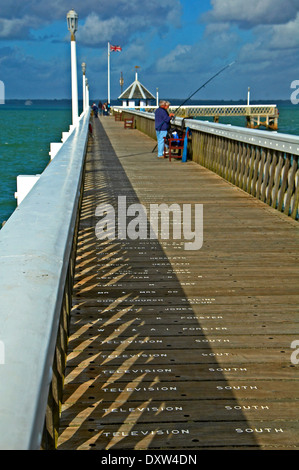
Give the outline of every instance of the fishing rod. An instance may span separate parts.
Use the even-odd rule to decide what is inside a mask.
[[[225,70],[234,64],[236,62],[232,62],[224,67],[210,78],[193,93],[175,110],[174,115],[175,115],[182,106],[198,92],[203,88],[210,82],[219,75]]]
[[[173,118],[175,115],[182,106],[188,101],[197,93],[203,88],[210,82],[219,75],[225,70],[233,65],[236,62],[232,62],[224,67],[211,77],[202,85],[193,93],[175,110]],[[154,152],[158,144],[156,144],[156,145],[152,151],[152,153]]]

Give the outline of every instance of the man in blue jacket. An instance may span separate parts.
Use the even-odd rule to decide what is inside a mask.
[[[157,137],[158,147],[158,158],[163,158],[164,154],[164,137],[166,137],[170,124],[170,122],[174,114],[168,114],[168,110],[170,103],[162,99],[159,103],[159,108],[155,112],[155,128]]]

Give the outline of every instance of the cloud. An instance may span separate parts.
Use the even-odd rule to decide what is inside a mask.
[[[229,30],[224,29],[215,34],[207,35],[199,41],[191,45],[178,45],[166,55],[157,60],[156,67],[157,72],[170,72],[178,74],[182,73],[195,74],[205,77],[214,72],[223,65],[234,60],[233,52],[239,43],[239,37],[236,33]]]
[[[299,14],[298,12],[296,18],[283,25],[275,25],[267,30],[264,31],[264,35],[268,35],[269,39],[269,44],[271,48],[282,49],[291,49],[299,47],[299,37],[298,33],[299,27]],[[264,30],[260,30],[262,34]]]
[[[33,17],[27,15],[22,18],[4,19],[0,19],[0,39],[17,39],[26,38],[30,36],[30,29],[36,27],[40,26],[40,21],[34,17]]]
[[[202,15],[201,20],[205,22],[218,23],[223,23],[227,22],[236,24],[242,28],[250,28],[257,25],[268,24],[274,25],[287,23],[296,16],[299,6],[299,0],[283,0],[283,6],[282,4],[282,0],[251,0],[244,6],[244,0],[211,0],[212,10]]]
[[[110,0],[105,2],[97,0],[72,0],[71,5],[69,0],[50,0],[50,2],[40,2],[40,0],[16,0],[12,2],[7,2],[1,7],[0,28],[0,39],[16,37],[21,39],[30,37],[30,29],[37,29],[47,25],[54,21],[66,20],[66,14],[72,8],[78,12],[80,37],[87,45],[102,44],[109,37],[117,35],[128,38],[138,30],[155,28],[161,30],[169,24],[179,27],[182,8],[179,0],[153,0],[149,1],[131,0]]]
[[[182,45],[178,44],[172,51],[162,58],[157,61],[156,69],[160,72],[176,72],[183,67],[184,67],[183,63],[184,63],[190,59],[190,55],[189,54],[193,46],[187,45]]]
[[[128,38],[138,30],[144,30],[148,25],[147,21],[144,17],[136,18],[127,18],[113,17],[103,20],[95,13],[91,13],[86,19],[85,23],[78,31],[77,38],[81,45],[91,46],[95,47],[99,45],[107,45],[108,39],[112,42],[123,43],[128,41]]]
[[[1,79],[5,84],[6,93],[8,98],[23,98],[27,97],[34,98],[62,98],[69,96],[70,84],[70,66],[69,62],[63,60],[57,61],[57,58],[45,58],[44,60],[38,59],[32,55],[27,54],[19,47],[4,47],[0,49]]]
[[[299,38],[298,34],[299,22],[299,0],[251,0],[246,6],[244,0],[211,0],[211,10],[201,15],[200,21],[205,24],[204,44],[209,50],[212,63],[228,52],[229,37],[232,41],[231,47],[236,63],[231,71],[234,88],[231,93],[241,92],[247,85],[251,85],[253,90],[262,97],[272,98],[276,96],[287,96],[290,82],[296,74],[296,55],[295,51],[299,46]],[[219,45],[219,51],[215,46],[216,41]]]
[[[259,26],[253,29],[255,39],[251,43],[248,42],[240,48],[238,61],[244,64],[247,63],[255,64],[255,67],[262,63],[266,66],[267,64],[271,64],[273,70],[277,68],[281,68],[283,63],[286,67],[285,72],[287,71],[288,65],[290,66],[297,61],[297,54],[294,54],[294,49],[298,49],[299,45],[299,38],[297,33],[299,28],[299,12],[295,19],[285,24],[270,26]]]

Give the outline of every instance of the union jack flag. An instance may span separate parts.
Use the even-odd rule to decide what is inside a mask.
[[[110,51],[122,51],[122,48],[119,46],[110,45]]]

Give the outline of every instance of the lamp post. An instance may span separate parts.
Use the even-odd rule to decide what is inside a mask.
[[[83,82],[82,86],[83,94],[83,112],[85,112],[86,108],[86,79],[85,75],[86,71],[86,65],[84,62],[81,64],[83,76]]]
[[[71,74],[72,96],[72,121],[73,125],[77,125],[78,121],[78,95],[77,72],[76,46],[75,34],[78,28],[78,15],[74,10],[70,10],[67,14],[67,25],[69,30],[71,34]]]
[[[122,71],[121,73],[120,80],[121,93],[122,95],[124,82]]]
[[[86,85],[86,106],[89,107],[89,87],[88,80],[86,77],[86,83],[85,81]]]

